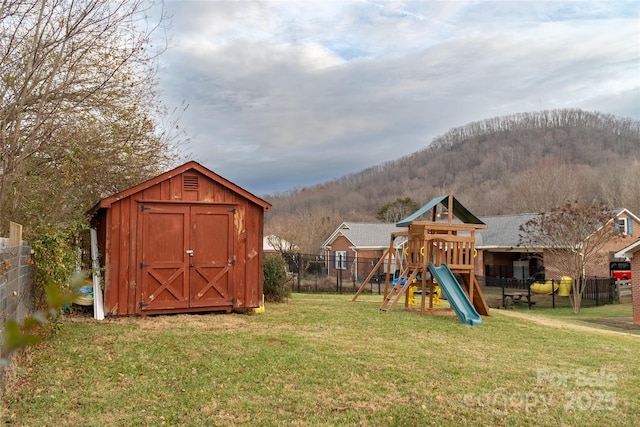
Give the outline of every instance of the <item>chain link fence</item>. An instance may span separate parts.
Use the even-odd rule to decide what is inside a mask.
[[[19,322],[32,313],[34,304],[33,289],[34,276],[31,258],[31,249],[29,245],[9,246],[9,238],[0,238],[0,342],[5,323],[11,320]],[[5,365],[0,363],[0,397],[4,388],[5,374]],[[0,360],[4,360],[6,355],[0,350]]]

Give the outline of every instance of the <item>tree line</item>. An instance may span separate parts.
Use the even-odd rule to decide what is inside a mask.
[[[640,122],[601,113],[569,109],[526,113],[493,118],[456,128],[435,139],[423,150],[316,186],[294,189],[284,193],[264,196],[274,206],[267,218],[266,229],[274,234],[285,232],[294,243],[297,237],[292,228],[314,230],[313,234],[326,238],[343,221],[379,221],[377,214],[382,207],[399,199],[409,198],[421,205],[435,197],[451,193],[475,214],[481,216],[520,213],[537,213],[561,206],[568,201],[599,202],[611,208],[623,207],[640,215]],[[318,251],[323,239],[319,237],[303,249],[311,253]],[[300,226],[293,226],[299,220]]]

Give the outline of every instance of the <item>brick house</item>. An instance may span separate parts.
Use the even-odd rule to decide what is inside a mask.
[[[479,218],[487,225],[487,229],[481,229],[476,232],[476,248],[478,252],[476,270],[477,275],[492,278],[514,278],[520,280],[525,280],[543,269],[541,255],[544,249],[538,248],[527,248],[520,245],[520,226],[537,216],[535,214],[516,214],[512,215],[487,216]]]
[[[345,279],[364,279],[389,246],[392,233],[406,231],[405,227],[398,227],[394,224],[386,223],[373,223],[343,222],[329,237],[321,246],[327,261],[327,267],[329,275],[335,274],[336,270],[341,270]],[[396,239],[395,246],[399,247],[404,243],[404,239]],[[391,265],[391,274],[396,270]],[[385,268],[385,272],[390,269]]]
[[[537,273],[544,273],[545,268],[554,265],[553,260],[545,257],[544,248],[536,248],[524,247],[519,244],[520,236],[520,226],[538,215],[526,212],[525,214],[490,216],[478,218],[489,227],[477,230],[475,247],[477,251],[475,262],[475,275],[489,278],[501,278],[525,280]],[[341,259],[343,263],[341,268],[348,277],[364,278],[370,270],[372,260],[378,259],[388,247],[391,233],[407,230],[394,224],[343,222],[323,244],[322,248],[328,260],[328,270],[333,273]],[[598,264],[590,266],[586,272],[587,276],[610,277],[609,262],[616,259],[615,253],[640,237],[640,218],[625,209],[616,209],[614,222],[606,225],[616,227],[618,234],[600,250],[602,255]],[[396,239],[395,246],[401,246],[405,240]],[[548,271],[549,278],[555,278],[553,272]]]
[[[478,275],[483,275],[489,277],[511,277],[521,280],[525,279],[544,269],[542,259],[548,268],[555,263],[544,252],[544,248],[526,248],[519,245],[520,235],[520,226],[537,216],[537,214],[516,214],[512,215],[490,216],[480,218],[489,228],[477,231],[476,247],[479,253],[478,257],[482,259],[482,265],[476,269]],[[640,218],[626,209],[617,209],[612,223],[606,224],[616,228],[617,233],[601,250],[600,262],[587,266],[586,276],[610,277],[609,262],[618,259],[615,254],[630,243],[640,237]]]
[[[602,250],[602,264],[593,266],[591,270],[587,270],[587,276],[609,276],[609,262],[621,258],[617,256],[617,252],[626,247],[640,238],[640,218],[626,209],[617,209],[615,221],[613,225],[616,229],[617,235],[604,246]]]
[[[640,239],[636,238],[634,242],[616,253],[615,256],[619,258],[629,258],[630,260],[632,274],[632,278],[636,278],[632,282],[632,295],[633,317],[633,323],[640,326]]]

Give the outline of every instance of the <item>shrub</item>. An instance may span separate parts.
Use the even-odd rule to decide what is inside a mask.
[[[284,302],[290,295],[290,287],[288,281],[286,261],[279,255],[271,254],[266,254],[264,261],[264,292],[265,300],[271,302]]]

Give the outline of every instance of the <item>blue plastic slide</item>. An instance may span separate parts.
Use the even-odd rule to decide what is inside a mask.
[[[438,267],[429,262],[428,268],[442,290],[451,306],[462,323],[474,326],[482,325],[482,321],[480,316],[470,301],[467,295],[451,271],[445,263]]]

